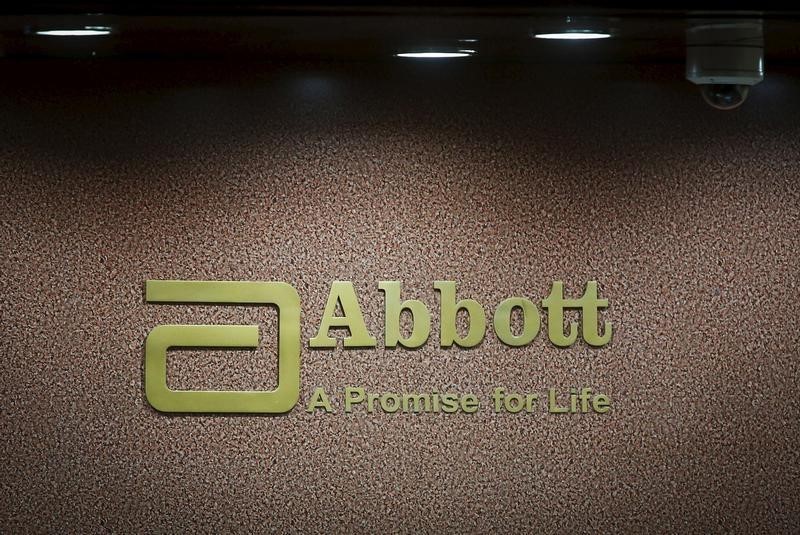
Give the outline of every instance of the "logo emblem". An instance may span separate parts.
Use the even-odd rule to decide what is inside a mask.
[[[166,378],[167,351],[171,348],[197,347],[202,348],[257,348],[259,344],[259,325],[160,325],[151,330],[145,343],[145,391],[148,402],[156,409],[163,412],[208,413],[285,413],[292,409],[298,401],[300,385],[300,352],[301,336],[299,295],[291,285],[280,282],[147,280],[146,285],[146,302],[151,303],[182,303],[275,305],[278,310],[278,387],[271,391],[240,391],[172,390],[168,388]]]

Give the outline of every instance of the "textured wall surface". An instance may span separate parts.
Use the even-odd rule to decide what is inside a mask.
[[[595,68],[508,64],[308,64],[298,65],[138,62],[6,62],[0,63],[0,296],[2,412],[0,416],[0,531],[487,531],[790,532],[800,524],[800,463],[798,409],[800,318],[800,83],[795,72],[771,73],[742,110],[727,114],[706,108],[677,65]],[[303,299],[302,403],[285,416],[169,416],[149,408],[143,393],[143,344],[148,331],[160,323],[258,323],[266,334],[276,332],[276,311],[260,307],[152,305],[144,302],[144,281],[152,279],[287,280]],[[527,348],[504,347],[490,329],[481,347],[468,350],[439,348],[437,279],[458,280],[460,297],[479,299],[489,311],[511,294],[542,300],[554,280],[564,280],[568,296],[578,296],[587,280],[597,280],[611,305],[602,316],[614,324],[614,340],[604,348],[556,348],[543,333]],[[488,396],[494,386],[524,392],[585,386],[610,394],[614,410],[605,415],[496,414],[486,407],[476,414],[307,414],[302,404],[319,385],[336,394],[347,384],[377,392],[447,390]],[[275,341],[265,334],[259,351],[170,352],[169,381],[173,388],[270,388],[275,382]],[[353,280],[378,349],[310,350],[305,343],[316,331],[332,280]],[[402,280],[404,297],[424,300],[434,312],[432,340],[420,351],[384,350],[381,280]]]

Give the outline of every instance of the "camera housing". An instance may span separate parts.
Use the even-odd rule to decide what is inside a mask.
[[[763,26],[761,20],[692,20],[687,31],[687,52],[686,79],[699,86],[703,99],[712,107],[722,110],[729,110],[737,108],[743,104],[749,95],[751,87],[764,80],[764,53]]]

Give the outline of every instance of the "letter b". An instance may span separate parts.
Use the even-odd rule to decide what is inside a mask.
[[[468,348],[477,346],[484,339],[486,328],[486,318],[484,310],[480,303],[471,299],[466,299],[456,302],[456,283],[452,281],[436,281],[433,287],[440,292],[441,306],[441,335],[440,342],[442,347],[450,347],[454,343],[461,347]],[[469,329],[465,337],[459,337],[456,323],[458,310],[466,310],[469,320]]]
[[[385,294],[385,347],[396,347],[398,343],[407,348],[418,348],[426,343],[430,334],[430,315],[424,303],[417,300],[400,301],[401,295],[401,283],[397,281],[381,281],[378,286]],[[413,318],[413,325],[411,334],[406,338],[401,337],[400,330],[400,321],[403,310],[408,310]]]

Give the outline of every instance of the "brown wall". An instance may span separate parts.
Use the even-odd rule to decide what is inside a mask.
[[[0,64],[0,270],[2,406],[0,530],[417,531],[792,531],[800,522],[797,418],[800,262],[800,105],[797,72],[771,73],[743,109],[728,114],[707,109],[676,65],[633,68],[474,63],[468,67],[370,64],[236,65],[219,63],[6,61]],[[555,348],[543,333],[526,349],[507,348],[490,331],[479,349],[439,349],[437,312],[431,341],[422,350],[302,350],[302,402],[286,416],[169,416],[151,410],[143,395],[143,341],[159,323],[256,323],[274,333],[275,312],[267,308],[150,305],[143,301],[145,279],[287,280],[302,297],[304,341],[315,334],[331,280],[354,280],[370,328],[382,343],[383,302],[378,280],[402,280],[405,298],[418,298],[437,308],[433,280],[456,279],[460,296],[478,299],[490,310],[511,294],[540,300],[557,279],[576,297],[587,280],[599,280],[615,332],[611,345]],[[495,385],[521,391],[588,386],[611,395],[615,408],[606,415],[493,414],[306,414],[302,405],[316,386],[337,392],[347,384],[378,391],[454,390],[487,396]],[[176,388],[268,388],[275,383],[274,341],[255,352],[171,353],[170,384]]]

